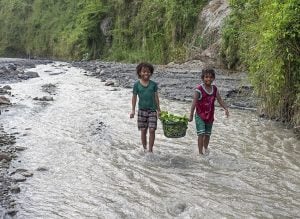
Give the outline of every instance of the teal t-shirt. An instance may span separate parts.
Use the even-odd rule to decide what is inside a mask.
[[[151,80],[149,82],[148,86],[146,86],[146,87],[141,84],[139,80],[136,82],[135,83],[133,89],[133,94],[138,96],[139,101],[138,102],[138,108],[141,109],[145,109],[143,110],[149,109],[155,111],[157,108],[155,100],[155,93],[157,92],[158,88],[157,83]]]

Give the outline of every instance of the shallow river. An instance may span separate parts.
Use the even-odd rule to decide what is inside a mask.
[[[161,124],[159,123],[153,154],[143,152],[135,119],[128,119],[131,108],[131,89],[106,87],[99,79],[85,76],[82,70],[71,67],[64,63],[41,65],[34,69],[42,76],[20,83],[12,84],[15,106],[1,116],[6,129],[13,131],[17,130],[22,134],[17,140],[17,146],[24,146],[28,149],[20,153],[18,158],[22,162],[14,162],[13,167],[30,170],[35,175],[20,183],[21,191],[17,196],[17,218],[29,219],[34,218],[156,218],[296,218],[300,216],[300,144],[291,131],[287,130],[272,122],[261,119],[251,112],[231,109],[229,119],[224,118],[221,108],[216,108],[216,119],[210,145],[210,155],[202,157],[197,155],[195,124],[190,122],[185,138],[169,139],[164,137]],[[171,101],[161,98],[161,108],[177,114],[188,114],[191,104]],[[36,96],[41,97],[49,94],[42,91],[41,86],[49,83],[56,85],[57,89],[53,95],[54,101],[42,102],[31,100]]]

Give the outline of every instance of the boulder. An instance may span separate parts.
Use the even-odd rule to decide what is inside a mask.
[[[37,72],[29,71],[27,73],[26,71],[24,75],[28,78],[34,78],[39,77],[39,74]]]
[[[10,105],[11,104],[10,100],[6,97],[4,96],[0,96],[0,105],[5,104],[6,105]]]

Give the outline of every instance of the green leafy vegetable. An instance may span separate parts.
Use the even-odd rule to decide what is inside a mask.
[[[171,138],[178,138],[183,137],[185,136],[188,123],[188,118],[184,115],[185,116],[181,116],[175,115],[166,111],[162,111],[160,114],[160,119],[162,123],[165,136]]]
[[[164,122],[171,123],[182,123],[186,125],[186,127],[188,123],[188,119],[185,115],[183,116],[175,115],[166,111],[161,111],[160,115],[160,119],[164,124]]]

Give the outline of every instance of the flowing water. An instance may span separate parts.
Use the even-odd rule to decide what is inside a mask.
[[[106,87],[99,79],[85,76],[82,70],[68,66],[65,62],[48,65],[40,65],[35,69],[41,77],[10,85],[13,89],[15,106],[1,116],[7,129],[16,130],[23,134],[17,139],[17,145],[27,147],[17,158],[22,162],[14,162],[13,167],[30,170],[34,175],[20,184],[21,191],[17,196],[18,218],[26,219],[37,218],[183,218],[296,218],[300,216],[300,176],[299,172],[300,156],[300,144],[291,131],[279,126],[273,122],[258,118],[254,113],[231,109],[229,119],[225,118],[221,110],[216,107],[216,118],[210,144],[210,154],[206,156],[197,156],[197,139],[194,123],[190,123],[185,138],[169,139],[164,137],[161,125],[159,121],[153,154],[143,152],[135,119],[128,119],[131,108],[131,89]],[[177,114],[189,114],[190,104],[161,99],[161,108]],[[41,86],[50,83],[56,86],[56,90],[52,91],[53,102],[32,101],[33,97],[49,95],[42,90]]]

